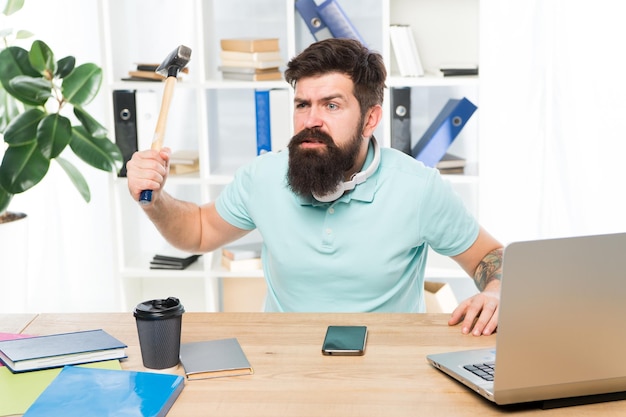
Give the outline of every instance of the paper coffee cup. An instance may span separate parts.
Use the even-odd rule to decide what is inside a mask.
[[[179,362],[182,316],[185,310],[178,298],[170,297],[168,298],[145,301],[137,305],[134,311],[138,333],[143,364],[146,368],[157,369],[163,369],[176,366]]]

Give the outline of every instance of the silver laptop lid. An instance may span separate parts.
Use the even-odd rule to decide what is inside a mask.
[[[494,388],[496,402],[503,404],[622,391],[626,391],[626,257],[626,233],[606,235],[576,237],[512,243],[505,250],[503,268],[502,297],[497,338],[496,373]]]

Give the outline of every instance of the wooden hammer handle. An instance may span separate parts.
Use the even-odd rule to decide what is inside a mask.
[[[175,85],[177,81],[177,78],[173,76],[168,76],[164,82],[165,83],[161,107],[154,134],[153,141],[150,149],[159,151],[163,145],[167,119]],[[152,200],[152,190],[143,190],[140,195],[139,202],[140,204],[145,205],[149,204]]]
[[[175,76],[166,77],[160,112],[157,121],[151,149],[159,151],[162,148],[165,134],[166,126],[169,110],[173,95],[175,85],[177,81]]]

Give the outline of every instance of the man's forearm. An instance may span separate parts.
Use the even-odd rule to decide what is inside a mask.
[[[196,204],[175,199],[165,192],[162,192],[157,200],[151,204],[144,207],[144,211],[164,238],[171,244],[179,249],[191,252],[197,252],[200,245],[201,238],[200,217],[200,209]]]
[[[502,274],[502,265],[503,249],[499,248],[488,253],[481,261],[475,271],[473,278],[478,289],[482,291],[486,288],[489,283],[495,280],[501,280]]]

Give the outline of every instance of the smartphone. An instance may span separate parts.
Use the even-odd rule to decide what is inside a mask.
[[[367,337],[367,326],[334,326],[330,325],[327,329],[322,348],[322,353],[325,355],[359,356],[365,354],[365,349]]]

